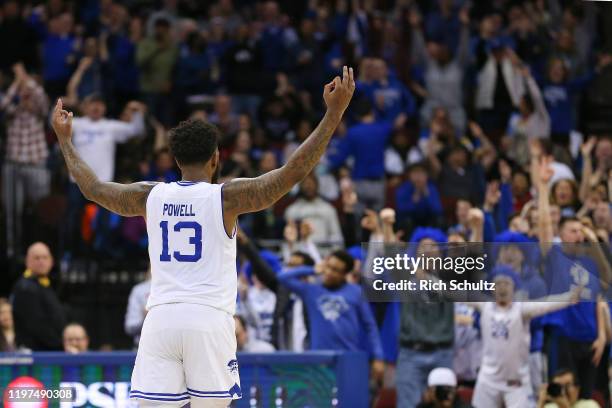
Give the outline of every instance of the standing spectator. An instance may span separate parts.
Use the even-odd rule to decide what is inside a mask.
[[[376,119],[382,121],[394,122],[400,116],[404,118],[410,117],[414,114],[416,107],[416,103],[413,96],[405,86],[396,78],[390,75],[386,62],[382,59],[374,59],[370,61],[373,79],[370,83],[366,82],[358,81],[356,89],[359,95],[365,96],[370,102],[375,109]]]
[[[526,303],[513,301],[515,290],[519,288],[520,278],[509,266],[497,266],[492,272],[492,278],[496,287],[494,294],[495,302],[469,303],[481,313],[480,321],[483,344],[483,358],[472,401],[475,408],[485,408],[494,407],[521,408],[530,407],[533,396],[529,374],[529,345],[530,341],[529,328],[531,319],[568,306],[578,301],[579,293],[582,288],[551,298],[546,301]]]
[[[297,44],[297,36],[295,32],[291,27],[287,27],[283,25],[278,3],[275,1],[268,0],[263,3],[261,8],[262,12],[263,28],[260,35],[260,39],[262,48],[263,66],[265,70],[275,72],[281,71],[287,66],[286,56],[289,49]]]
[[[17,348],[13,317],[12,306],[10,302],[5,298],[0,298],[0,331],[1,329],[0,338],[0,352],[8,352],[15,351]]]
[[[140,71],[140,87],[150,112],[166,126],[171,125],[171,117],[170,112],[171,108],[169,94],[172,88],[171,77],[178,55],[178,50],[171,35],[170,24],[169,20],[159,17],[154,24],[154,34],[140,41],[137,48],[136,60]]]
[[[240,113],[246,112],[255,117],[260,100],[260,95],[274,87],[274,78],[273,74],[263,70],[263,51],[259,41],[251,34],[253,24],[244,23],[239,26],[236,33],[236,43],[227,50],[223,61],[226,66],[228,91],[234,96],[233,100],[236,106],[236,111]]]
[[[368,99],[362,98],[354,102],[354,111],[360,122],[349,128],[346,135],[342,138],[335,151],[331,150],[328,157],[332,168],[340,168],[349,157],[354,157],[354,163],[352,171],[352,176],[359,201],[366,207],[378,211],[383,208],[385,199],[385,174],[384,161],[385,149],[392,132],[392,126],[389,122],[377,122],[371,104]]]
[[[427,376],[430,371],[438,367],[452,368],[453,362],[454,318],[454,304],[450,302],[419,301],[401,304],[401,318],[399,340],[400,347],[398,360],[396,377],[398,401],[398,407],[412,408],[416,407],[427,385]],[[415,253],[421,253],[426,252],[432,254],[439,248],[439,244],[446,242],[446,238],[442,231],[431,228],[417,228],[412,235],[410,241],[417,245]]]
[[[47,34],[43,46],[43,77],[46,90],[52,100],[61,95],[65,92],[71,73],[71,68],[74,61],[74,54],[76,50],[76,41],[72,33],[74,23],[73,17],[70,13],[66,12],[60,14],[49,21]]]
[[[2,8],[2,20],[0,23],[0,44],[3,44],[2,54],[0,56],[0,71],[5,73],[9,71],[13,65],[21,61],[26,67],[32,69],[37,66],[35,34],[22,17],[19,2],[15,0],[4,1]]]
[[[134,346],[137,347],[140,339],[140,335],[145,318],[147,314],[146,305],[149,296],[151,285],[151,274],[149,270],[144,281],[134,286],[131,291],[128,300],[128,304],[124,324],[125,333],[134,338]]]
[[[508,156],[521,165],[527,165],[529,162],[529,141],[533,139],[548,139],[550,136],[550,118],[541,93],[539,88],[535,80],[531,75],[528,67],[523,66],[519,69],[521,74],[525,79],[528,93],[521,97],[519,107],[519,112],[512,115],[509,120],[507,136],[510,138],[510,145],[505,147],[508,152]]]
[[[89,343],[89,338],[87,333],[85,329],[81,324],[75,323],[70,323],[64,328],[63,333],[63,348],[66,353],[76,354],[88,351]]]
[[[512,50],[505,44],[503,38],[495,37],[488,40],[481,39],[478,43],[476,49],[476,65],[479,70],[475,102],[479,117],[479,123],[487,135],[491,135],[494,139],[505,130],[509,118],[514,109],[519,106],[520,100],[524,93],[524,86],[523,79],[517,66],[518,59]]]
[[[265,341],[257,339],[250,335],[246,320],[241,316],[238,315],[234,316],[235,324],[236,341],[237,345],[237,352],[263,353],[274,352],[275,348],[269,343]]]
[[[49,152],[45,138],[45,119],[49,106],[49,101],[42,87],[32,78],[27,73],[22,64],[16,64],[13,68],[15,79],[0,102],[0,110],[5,113],[7,122],[6,159],[3,168],[3,197],[6,219],[7,254],[9,257],[21,252],[22,233],[24,208],[27,201],[33,204],[48,194],[50,186],[50,174],[46,167],[46,161]]]
[[[50,286],[49,273],[53,266],[53,259],[47,244],[38,242],[31,245],[28,249],[26,257],[26,270],[23,276],[18,280],[13,289],[11,297],[13,306],[16,336],[16,344],[20,345],[35,351],[62,350],[62,332],[65,322],[64,310],[54,290]]]
[[[587,87],[594,75],[593,71],[583,77],[577,78],[573,80],[568,80],[568,71],[562,59],[558,58],[552,58],[549,63],[547,79],[542,88],[542,93],[550,116],[551,128],[551,141],[565,149],[569,148],[570,132],[576,129],[577,107],[577,94]],[[597,70],[601,69],[611,61],[607,56],[600,59]]]
[[[344,242],[336,209],[330,204],[319,196],[319,187],[316,175],[310,174],[300,185],[300,198],[288,207],[285,212],[285,217],[288,222],[292,222],[308,220],[312,227],[313,232],[310,238],[314,243],[327,242],[331,242],[335,245],[342,245]]]
[[[601,246],[592,244],[597,243],[597,238],[591,230],[581,224],[578,219],[571,217],[562,217],[559,228],[559,236],[563,245],[553,244],[553,228],[550,214],[549,191],[548,183],[554,171],[550,168],[550,159],[540,159],[539,164],[534,157],[532,165],[539,175],[536,180],[538,193],[538,235],[540,246],[545,262],[545,270],[544,277],[550,293],[558,293],[566,291],[572,287],[580,286],[586,289],[581,294],[583,301],[567,309],[548,317],[549,323],[556,327],[558,343],[558,366],[575,370],[580,386],[580,397],[589,399],[594,387],[597,368],[600,362],[606,342],[604,325],[600,323],[602,310],[595,302],[601,290],[599,281],[605,290],[612,277],[612,272]],[[579,245],[585,241],[585,236],[589,242],[589,246]],[[583,254],[584,249],[588,254]]]
[[[314,268],[310,267],[301,267],[278,274],[279,282],[298,294],[302,298],[309,317],[310,349],[315,350],[335,350],[356,351],[363,350],[360,340],[363,334],[367,335],[369,355],[372,360],[372,373],[376,380],[380,381],[384,372],[383,352],[377,327],[369,305],[364,299],[360,286],[347,282],[346,277],[353,269],[354,260],[347,252],[339,250],[332,253],[325,261]],[[302,277],[310,276],[320,273],[321,281],[312,283],[301,280]]]
[[[143,31],[144,31],[142,19],[133,16],[129,21],[128,33],[119,30],[115,32],[111,27],[111,32],[106,38],[106,48],[108,49],[112,86],[112,94],[115,104],[113,111],[118,111],[119,107],[124,105],[129,101],[135,99],[138,95],[140,89],[139,70],[136,61],[137,46],[143,38]]]
[[[75,118],[72,125],[73,131],[73,142],[76,149],[83,159],[92,169],[101,181],[114,181],[116,144],[127,142],[131,138],[144,134],[144,106],[136,101],[130,103],[134,111],[129,123],[105,118],[106,108],[105,102],[99,95],[90,95],[85,99],[84,104],[85,117]],[[86,201],[75,182],[70,182],[68,192],[68,220],[66,227],[65,237],[69,248],[76,249],[75,245],[72,241],[76,236],[76,227],[80,219],[80,212]]]
[[[452,52],[442,38],[433,37],[426,43],[423,33],[420,27],[420,19],[414,10],[411,15],[412,33],[412,52],[415,63],[422,65],[424,70],[425,102],[421,109],[421,117],[422,123],[429,123],[432,118],[435,109],[441,107],[448,111],[451,120],[456,131],[462,132],[466,125],[466,117],[463,105],[463,83],[464,71],[469,59],[469,12],[464,7],[459,14],[461,25],[459,47],[453,59]]]

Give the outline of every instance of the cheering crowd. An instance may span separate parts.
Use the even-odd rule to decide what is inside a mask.
[[[186,1],[172,0],[0,1],[0,117],[2,121],[2,236],[5,300],[0,300],[1,349],[86,351],[89,345],[88,333],[54,290],[57,269],[83,259],[126,261],[147,260],[146,225],[141,218],[122,218],[87,201],[66,171],[49,123],[50,103],[60,98],[75,115],[73,140],[77,150],[102,181],[176,181],[182,179],[168,145],[168,131],[184,119],[205,120],[220,128],[221,182],[238,177],[252,177],[279,167],[310,133],[325,110],[321,88],[346,65],[354,66],[358,81],[352,103],[317,169],[272,208],[240,217],[237,241],[239,256],[239,291],[236,333],[239,350],[249,352],[324,350],[363,350],[371,360],[372,405],[401,407],[602,407],[610,405],[609,376],[612,325],[606,296],[612,277],[612,66],[612,7],[599,3],[564,0],[509,1],[418,0]],[[492,303],[447,302],[367,303],[361,292],[371,254],[361,248],[362,243],[408,243],[439,251],[449,243],[498,243],[500,248],[491,277],[501,287]],[[125,330],[137,347],[150,285],[149,275],[126,298]],[[533,299],[552,293],[559,298],[545,304],[516,302],[521,292]],[[585,242],[585,253],[570,248]]]

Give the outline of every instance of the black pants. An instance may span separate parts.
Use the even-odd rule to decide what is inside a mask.
[[[580,399],[590,399],[595,385],[598,371],[597,367],[593,365],[592,360],[593,353],[592,346],[592,342],[575,341],[563,336],[559,336],[558,341],[558,369],[570,369],[574,372],[576,381],[580,387]],[[601,362],[607,361],[607,357],[604,355]]]

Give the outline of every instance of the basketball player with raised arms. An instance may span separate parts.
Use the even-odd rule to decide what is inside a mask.
[[[142,216],[146,217],[152,277],[151,290],[147,305],[149,311],[145,320],[132,377],[130,397],[138,400],[142,407],[182,406],[190,402],[192,407],[227,407],[233,399],[241,398],[233,317],[237,294],[236,250],[235,234],[237,217],[241,214],[258,211],[271,206],[311,172],[322,156],[350,101],[355,88],[353,69],[344,66],[342,75],[324,86],[323,96],[327,109],[320,123],[283,166],[258,177],[235,179],[222,185],[216,184],[219,169],[218,130],[213,125],[197,120],[183,122],[170,132],[170,146],[182,174],[182,180],[174,183],[157,183],[143,182],[124,184],[101,182],[79,155],[71,142],[73,114],[63,109],[62,101],[58,100],[51,120],[69,171],[86,198],[121,216]]]

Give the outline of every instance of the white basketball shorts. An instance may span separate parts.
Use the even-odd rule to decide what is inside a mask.
[[[226,399],[228,406],[232,399],[241,399],[241,393],[236,352],[235,326],[233,317],[226,312],[204,305],[180,303],[172,303],[152,307],[145,319],[131,381],[130,398],[152,403],[181,406],[191,401],[193,405],[199,405],[206,399]]]

